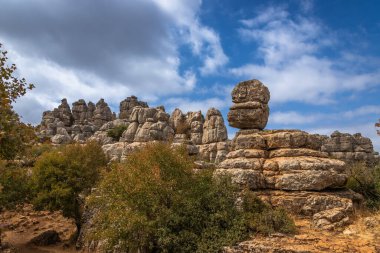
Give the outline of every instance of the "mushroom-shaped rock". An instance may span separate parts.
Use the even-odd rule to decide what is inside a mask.
[[[228,119],[230,126],[237,128],[244,129],[264,129],[267,123],[269,115],[269,109],[268,104],[270,97],[270,93],[267,87],[258,80],[252,80],[241,82],[234,88],[231,94],[232,98],[233,104],[228,114]]]

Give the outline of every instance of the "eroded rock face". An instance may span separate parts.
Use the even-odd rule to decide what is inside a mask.
[[[269,115],[269,109],[268,104],[270,97],[269,89],[258,80],[250,80],[239,83],[233,90],[231,94],[232,98],[233,104],[228,114],[228,121],[231,126],[236,128],[245,129],[264,129],[267,123]]]
[[[244,180],[238,176],[237,170],[244,174],[243,178],[246,178],[249,173],[255,180],[248,180],[247,183],[251,190],[264,189],[291,190],[322,190],[328,188],[337,188],[341,187],[345,184],[347,177],[345,173],[345,163],[341,161],[328,158],[327,154],[319,151],[313,140],[317,137],[302,131],[296,130],[279,130],[253,131],[243,130],[238,132],[232,143],[232,151],[227,154],[227,159],[220,164],[219,169],[228,171],[220,171],[217,173],[224,173],[231,172],[236,179],[240,184],[244,185]]]
[[[233,182],[243,188],[248,188],[259,193],[260,197],[275,206],[282,206],[297,214],[313,216],[313,224],[318,227],[328,229],[334,228],[337,224],[346,224],[353,205],[352,199],[348,197],[336,197],[333,192],[338,192],[345,185],[347,178],[345,162],[329,157],[329,147],[332,151],[337,146],[341,147],[346,151],[355,149],[351,146],[352,140],[347,141],[342,137],[335,137],[333,144],[339,143],[340,145],[328,145],[329,141],[328,137],[309,133],[298,130],[263,130],[267,122],[269,114],[268,104],[270,96],[268,89],[258,79],[239,83],[232,92],[232,100],[234,104],[230,109],[228,120],[231,126],[240,128],[232,141],[231,148],[224,161],[220,163],[214,174],[231,176]],[[360,138],[357,142],[361,143],[364,150],[370,151],[371,147],[365,139]],[[325,192],[328,188],[332,193]]]
[[[112,114],[111,110],[108,105],[104,100],[105,99],[100,99],[97,103],[93,114],[93,119],[94,125],[98,128],[102,127],[103,125],[104,124],[115,119],[114,115]]]
[[[90,102],[87,105],[83,98],[73,103],[72,110],[68,104],[66,99],[62,99],[61,104],[52,111],[47,111],[43,113],[41,128],[39,135],[42,139],[50,138],[53,144],[66,144],[74,141],[82,143],[92,136],[96,130],[100,128],[104,124],[112,120],[114,117],[110,109],[102,98],[96,105]]]
[[[126,99],[120,102],[120,108],[119,119],[129,119],[129,117],[131,114],[133,110],[133,108],[139,106],[139,107],[148,108],[148,104],[145,102],[137,100],[139,99],[135,96],[130,96],[132,97],[127,97]]]
[[[365,162],[370,165],[379,161],[379,155],[374,150],[371,140],[368,138],[364,137],[359,133],[353,135],[346,133],[341,133],[337,131],[333,132],[330,138],[325,138],[321,146],[321,150],[329,154],[329,156],[337,159],[342,160],[348,163],[359,162]]]
[[[224,120],[219,110],[215,109],[216,108],[212,108],[208,110],[206,115],[206,119],[203,126],[203,132],[202,143],[205,144],[220,142],[223,142],[227,140],[227,130],[224,123]]]

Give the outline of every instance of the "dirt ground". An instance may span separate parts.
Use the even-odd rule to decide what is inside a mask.
[[[51,253],[76,252],[68,244],[70,237],[75,234],[76,228],[75,223],[71,220],[63,217],[60,212],[38,211],[33,211],[32,206],[27,205],[15,211],[7,211],[0,213],[0,227],[2,231],[2,242],[10,244],[14,249],[10,252],[29,253]],[[53,246],[39,247],[28,244],[31,239],[36,236],[47,230],[54,230],[58,232],[61,240],[61,242]]]
[[[380,253],[380,213],[374,214],[362,213],[357,216],[352,224],[338,231],[324,231],[311,228],[310,220],[295,218],[298,230],[297,234],[293,236],[288,236],[280,234],[275,234],[269,237],[259,236],[252,237],[252,240],[241,243],[236,249],[230,252],[242,253],[257,252],[309,252],[314,253],[318,252],[351,253]],[[8,211],[0,213],[0,227],[2,230],[2,242],[8,243],[12,245],[14,249],[6,252],[33,253],[70,253],[77,252],[74,247],[68,245],[69,240],[76,230],[73,220],[64,218],[60,212],[33,211],[31,206],[26,206],[16,211]],[[32,238],[47,230],[56,230],[59,234],[62,242],[52,246],[40,247],[33,246],[27,243]]]
[[[295,219],[296,224],[298,231],[296,235],[292,236],[288,236],[280,234],[275,234],[269,237],[259,236],[255,236],[250,240],[242,243],[234,249],[227,252],[236,253],[263,252],[310,253],[320,253],[324,252],[341,253],[380,253],[380,213],[374,214],[367,213],[365,214],[358,214],[351,225],[336,231],[332,231],[320,230],[312,228],[310,220],[304,219]]]

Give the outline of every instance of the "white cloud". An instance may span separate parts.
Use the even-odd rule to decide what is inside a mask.
[[[182,43],[190,44],[192,49],[193,54],[199,56],[203,62],[203,64],[199,69],[202,75],[208,75],[216,72],[227,63],[229,59],[225,54],[222,47],[219,36],[213,29],[202,24],[201,23],[197,14],[201,5],[202,1],[198,0],[192,1],[170,0],[153,0],[158,6],[171,16],[180,29],[181,36],[183,36]]]
[[[126,97],[134,94],[143,100],[156,104],[163,97],[192,93],[197,86],[197,70],[203,75],[214,74],[229,61],[223,50],[219,36],[213,29],[202,24],[198,16],[202,1],[158,0],[128,1],[117,1],[111,4],[106,4],[99,0],[85,0],[75,5],[55,0],[48,4],[41,0],[29,1],[7,1],[2,6],[2,15],[0,15],[0,40],[9,52],[10,60],[18,65],[20,75],[36,84],[36,88],[28,93],[26,97],[18,101],[15,107],[27,122],[36,123],[40,121],[42,111],[51,109],[65,96],[71,103],[81,98],[95,102],[100,98],[104,98],[116,111],[120,101]],[[179,50],[181,46],[190,47],[194,55],[200,59],[202,63],[189,69],[182,69]],[[30,113],[32,107],[34,112]]]
[[[284,7],[278,8],[271,7],[261,13],[253,19],[242,21],[243,26],[239,30],[242,39],[258,43],[256,55],[260,57],[263,63],[252,62],[231,69],[230,73],[238,77],[247,78],[257,78],[267,84],[272,92],[271,101],[275,103],[279,102],[298,101],[313,104],[325,104],[334,102],[334,94],[346,91],[359,91],[375,85],[379,85],[380,71],[359,71],[357,66],[354,62],[347,60],[347,54],[342,53],[342,57],[333,59],[320,56],[320,52],[326,48],[333,49],[337,44],[336,40],[323,25],[309,17],[299,16],[292,18]]]
[[[269,121],[271,123],[285,125],[299,125],[313,123],[319,120],[319,119],[323,118],[323,116],[319,114],[311,114],[306,115],[293,111],[289,111],[285,112],[275,112],[270,114]]]
[[[270,114],[269,121],[270,123],[284,125],[302,125],[315,123],[320,122],[326,122],[348,120],[357,119],[361,117],[372,116],[376,116],[380,115],[380,106],[376,105],[364,105],[366,106],[361,106],[352,110],[344,111],[337,113],[322,113],[314,112],[302,113],[295,111],[276,111]]]

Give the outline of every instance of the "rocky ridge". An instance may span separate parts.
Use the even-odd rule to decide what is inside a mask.
[[[354,201],[360,200],[360,196],[343,189],[347,178],[345,162],[337,159],[330,158],[328,153],[321,150],[325,137],[298,130],[264,130],[269,115],[267,106],[270,96],[269,91],[258,79],[239,83],[232,91],[232,100],[234,104],[231,107],[228,119],[230,126],[240,128],[232,141],[231,148],[224,161],[220,163],[216,171],[217,175],[229,175],[235,183],[243,188],[247,187],[251,190],[256,191],[258,196],[274,206],[281,206],[294,213],[312,217],[313,225],[320,228],[332,229],[349,223],[349,217],[353,210]],[[246,105],[256,104],[251,107],[252,112],[245,108],[236,107],[242,103]],[[250,118],[250,126],[244,119]],[[262,103],[259,107],[256,103]]]
[[[214,163],[218,163],[224,160],[228,150],[227,131],[222,114],[215,108],[209,109],[204,117],[201,111],[184,113],[176,108],[170,116],[162,105],[153,109],[146,103],[133,96],[127,98],[120,103],[119,119],[102,98],[96,105],[91,102],[87,103],[82,99],[73,103],[71,109],[66,99],[62,100],[60,105],[52,111],[44,111],[38,135],[42,139],[50,139],[53,144],[62,144],[74,142],[82,143],[87,140],[95,140],[102,144],[104,152],[113,160],[119,161],[125,159],[130,152],[150,142],[159,141],[171,141],[174,145],[186,145],[190,155],[199,156],[199,160]],[[124,129],[122,136],[118,139],[109,136],[108,132],[116,128]]]

